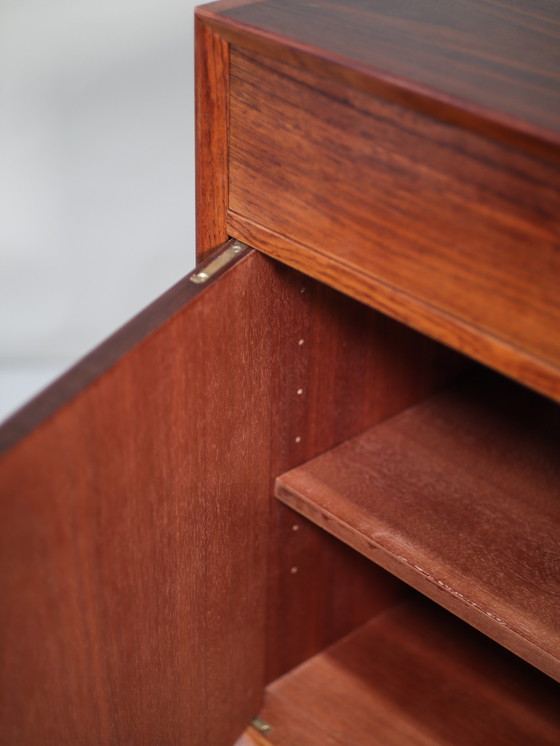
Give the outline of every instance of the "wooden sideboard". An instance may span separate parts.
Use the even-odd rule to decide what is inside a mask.
[[[199,8],[196,15],[198,266],[194,271],[7,422],[0,431],[1,744],[149,744],[197,746],[404,746],[559,744],[560,738],[560,111],[560,9],[552,0],[368,0],[297,2],[293,0],[226,0]]]

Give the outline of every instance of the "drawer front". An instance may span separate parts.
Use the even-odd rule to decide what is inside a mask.
[[[475,133],[375,97],[342,84],[235,47],[231,52],[229,221],[230,232],[373,305],[556,398],[560,397],[558,374],[560,370],[560,167]]]

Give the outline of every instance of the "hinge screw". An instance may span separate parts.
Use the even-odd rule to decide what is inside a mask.
[[[201,271],[190,277],[190,281],[196,284],[200,284],[206,282],[209,278],[210,277],[206,272],[202,271]]]

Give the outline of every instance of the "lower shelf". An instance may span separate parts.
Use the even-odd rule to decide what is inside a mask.
[[[306,662],[268,687],[264,707],[259,717],[273,729],[265,736],[250,728],[238,744],[266,746],[386,746],[476,746],[557,745],[560,741],[559,685],[425,599],[414,598],[387,611],[337,644]]]

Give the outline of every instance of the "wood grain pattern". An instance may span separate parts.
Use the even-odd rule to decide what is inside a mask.
[[[427,333],[554,397],[560,398],[560,304],[557,281],[560,276],[560,167],[308,72],[239,50],[232,50],[231,66],[229,230],[255,246],[379,307]]]
[[[24,420],[22,427],[11,424],[12,447],[0,462],[0,685],[2,704],[0,743],[14,745],[186,744],[190,746],[231,745],[258,709],[263,687],[266,496],[270,481],[268,449],[253,446],[269,440],[274,315],[270,311],[277,282],[272,262],[252,252],[206,287],[184,281],[15,418]],[[37,425],[35,406],[46,419]]]
[[[343,266],[330,255],[322,251],[313,249],[230,211],[228,215],[228,226],[231,233],[251,245],[257,245],[261,251],[293,267],[322,281],[402,322],[410,327],[425,331],[432,337],[446,342],[475,360],[484,361],[495,369],[556,400],[560,400],[560,385],[558,368],[548,364],[532,355],[476,328],[455,316],[438,311],[437,316],[431,305],[384,285],[373,285],[370,278],[362,273],[358,267]]]
[[[140,344],[200,294],[207,286],[193,284],[187,275],[96,348],[26,405],[1,424],[0,431],[0,456],[15,446],[25,437],[55,415],[75,397],[92,384],[125,355]],[[230,248],[233,242],[228,242],[201,263],[197,271],[205,269],[225,249]],[[215,272],[213,282],[217,281],[234,264],[234,260],[230,263]]]
[[[413,404],[453,379],[465,365],[464,358],[345,296],[287,267],[278,267],[283,279],[278,311],[282,327],[276,345],[281,367],[275,382],[271,459],[272,478]],[[273,499],[268,533],[269,567],[267,643],[267,681],[272,680],[341,637],[402,596],[402,587],[354,552]]]
[[[229,92],[229,45],[213,32],[199,17],[195,15],[195,79],[196,195],[196,242],[197,258],[199,262],[227,240],[226,215],[228,200],[228,114]]]
[[[502,380],[492,383],[482,379],[436,396],[278,478],[276,494],[283,501],[553,677],[560,678],[560,554],[557,541],[560,527],[560,416],[559,407]]]
[[[238,7],[217,3],[202,8],[202,16],[229,42],[311,71],[442,119],[496,138],[535,153],[559,160],[560,130],[560,56],[558,52],[560,33],[560,12],[556,0],[523,1],[509,0],[425,0],[421,3],[410,0],[352,0],[303,3],[298,0],[263,0]]]
[[[148,743],[229,744],[258,710],[264,675],[270,678],[351,630],[403,594],[401,583],[306,521],[294,520],[294,512],[271,499],[273,479],[280,472],[407,406],[455,375],[464,362],[453,353],[287,267],[255,253],[205,288],[184,280],[10,420],[0,432],[4,455],[1,467],[2,690],[6,692],[2,742],[17,743]],[[268,604],[266,656],[263,627]],[[268,579],[263,578],[269,553]]]
[[[491,643],[480,635],[427,602],[414,600],[390,610],[330,649],[323,652],[269,687],[261,716],[273,729],[263,740],[252,731],[247,734],[247,743],[275,746],[344,746],[355,744],[362,746],[512,746],[553,746],[560,740],[559,689],[557,684]]]

